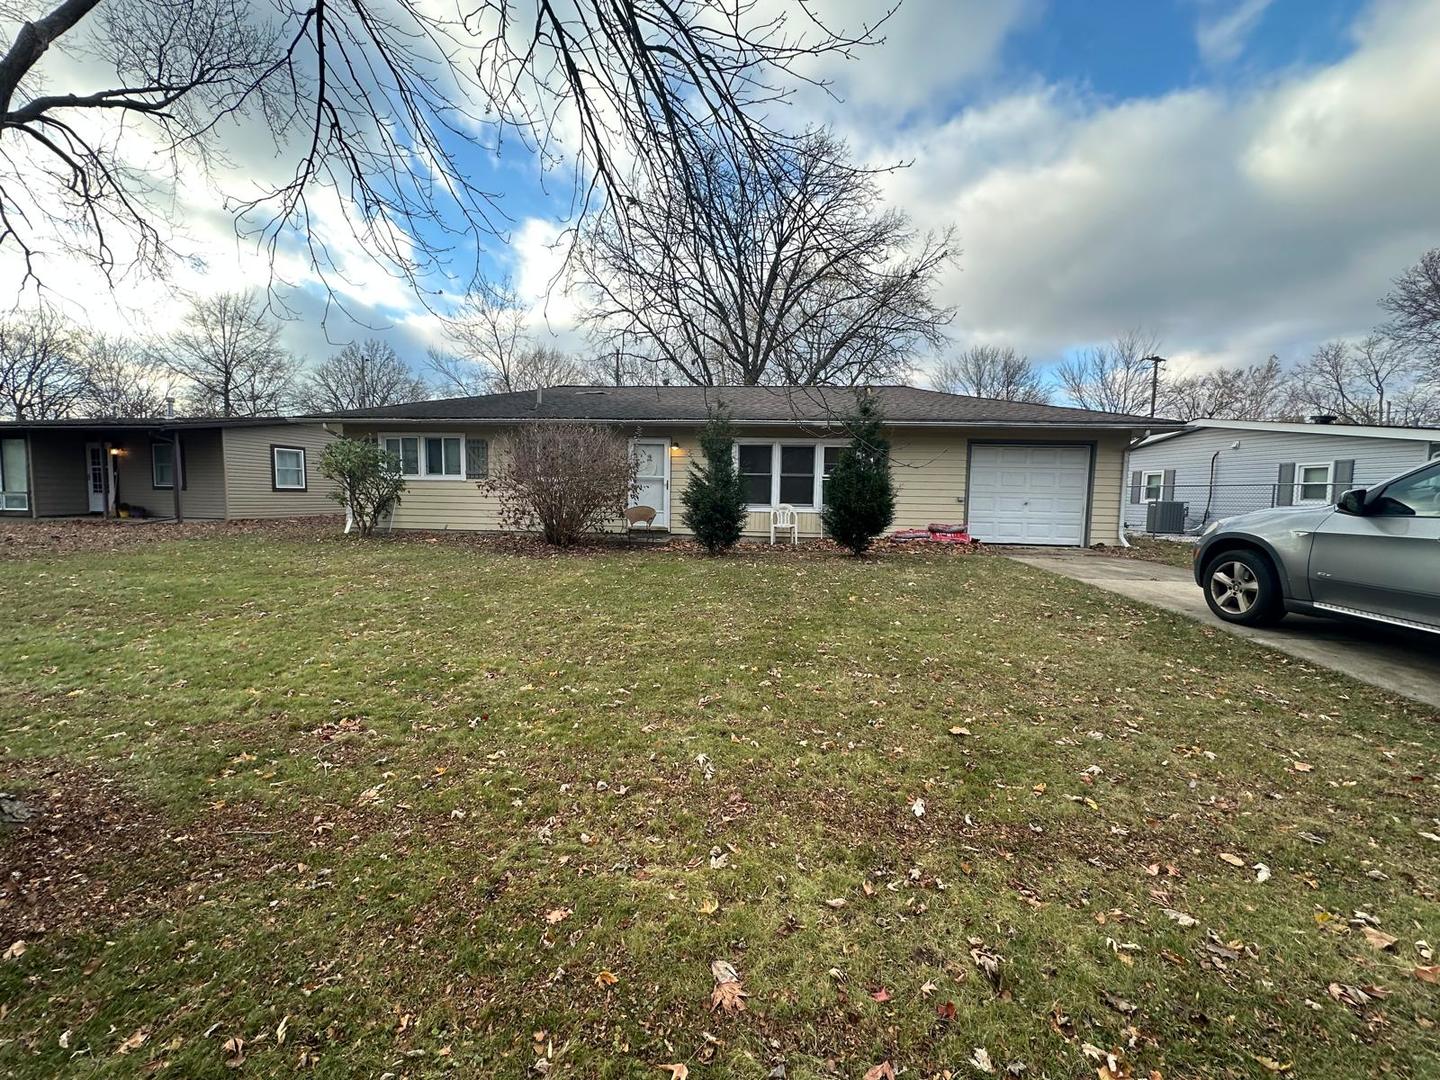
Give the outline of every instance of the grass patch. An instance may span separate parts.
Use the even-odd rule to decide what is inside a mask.
[[[640,551],[548,560],[442,544],[236,537],[8,563],[6,620],[0,631],[3,784],[45,810],[33,825],[1,832],[0,949],[26,942],[0,965],[0,1071],[7,1075],[252,1075],[527,1075],[653,1078],[658,1063],[687,1062],[697,1077],[857,1076],[884,1059],[917,1075],[970,1074],[974,1047],[1033,1076],[1095,1076],[1102,1050],[1139,1076],[1260,1076],[1287,1064],[1304,1077],[1436,1076],[1440,990],[1416,977],[1421,940],[1440,948],[1437,894],[1440,752],[1434,713],[1233,637],[998,558],[899,554],[871,562],[747,553],[721,560]],[[750,995],[745,1013],[711,1013],[712,960],[734,963]],[[1383,989],[1369,1002],[1337,1001],[1330,984]],[[1382,951],[1365,938],[1370,922],[1398,940]]]

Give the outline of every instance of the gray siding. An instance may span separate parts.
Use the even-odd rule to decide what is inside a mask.
[[[1194,529],[1203,521],[1270,506],[1282,466],[1354,461],[1353,480],[1348,486],[1366,486],[1426,462],[1430,444],[1414,440],[1346,436],[1342,435],[1204,428],[1131,451],[1127,467],[1127,500],[1124,514],[1127,528],[1139,530],[1145,527],[1146,504],[1133,502],[1134,473],[1174,471],[1174,500],[1188,504],[1187,526]],[[1214,489],[1210,488],[1212,457],[1214,461]]]
[[[224,451],[228,518],[267,518],[340,513],[341,507],[327,496],[333,486],[319,474],[320,458],[325,446],[334,438],[319,424],[278,424],[271,426],[226,428],[224,432]],[[274,490],[271,446],[299,447],[305,449],[306,491]]]
[[[30,434],[31,498],[37,517],[83,515],[88,512],[86,438],[73,433],[36,431]]]
[[[187,519],[222,519],[225,515],[225,495],[221,432],[219,428],[185,429],[180,433],[184,483],[180,493],[183,516]],[[174,492],[168,488],[153,487],[152,440],[146,432],[130,430],[110,435],[111,441],[124,450],[118,461],[118,501],[141,507],[151,516],[168,517],[174,513]]]

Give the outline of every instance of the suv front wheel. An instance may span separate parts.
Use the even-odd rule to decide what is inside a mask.
[[[1233,550],[1220,553],[1209,562],[1204,575],[1206,600],[1212,612],[1223,621],[1251,626],[1272,625],[1284,616],[1283,598],[1273,567],[1264,556],[1248,550]]]

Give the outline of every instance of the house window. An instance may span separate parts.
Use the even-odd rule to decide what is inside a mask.
[[[418,436],[386,435],[381,438],[385,450],[397,461],[404,477],[414,479],[459,479],[465,476],[464,438],[456,435]]]
[[[1296,503],[1309,502],[1328,502],[1330,498],[1332,464],[1296,465],[1296,487],[1295,499]]]
[[[821,480],[821,489],[820,506],[825,504],[829,478],[834,471],[841,455],[845,447],[840,445],[826,445],[821,448],[823,462]]]
[[[770,505],[772,501],[773,444],[740,444],[738,448],[739,471],[746,488],[747,502],[752,505]]]
[[[170,442],[152,442],[151,447],[152,469],[152,487],[156,489],[173,489],[175,476],[174,459],[174,444]]]
[[[488,440],[468,437],[465,441],[465,479],[485,479],[488,475]]]
[[[740,443],[737,447],[737,465],[746,489],[748,505],[762,510],[782,503],[808,510],[822,505],[826,477],[834,470],[844,445],[815,442],[799,443],[788,442]]]
[[[1164,476],[1163,471],[1150,471],[1142,474],[1142,501],[1147,503],[1161,501],[1164,487]]]
[[[29,509],[27,460],[26,444],[23,439],[11,438],[0,440],[0,510],[24,511]]]
[[[799,506],[813,506],[815,501],[816,447],[812,445],[801,446],[781,445],[780,450],[780,479],[779,502]]]
[[[307,486],[305,449],[296,447],[272,446],[272,482],[275,490],[292,490],[305,491]]]

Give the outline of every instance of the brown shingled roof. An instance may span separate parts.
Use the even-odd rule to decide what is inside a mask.
[[[601,422],[704,422],[710,409],[724,402],[733,420],[740,423],[826,423],[840,419],[854,409],[858,389],[843,387],[748,386],[703,387],[686,385],[633,387],[563,386],[536,392],[504,393],[434,400],[329,414],[324,419],[346,420],[475,421],[578,420]],[[1183,426],[1182,422],[1134,415],[958,395],[904,386],[870,387],[889,423],[902,425],[1005,426],[1071,425],[1076,426],[1169,429]]]

